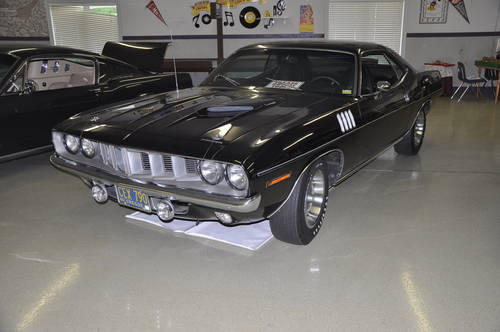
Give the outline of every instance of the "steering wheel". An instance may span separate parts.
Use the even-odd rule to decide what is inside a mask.
[[[27,80],[26,84],[25,82],[24,90],[26,94],[30,94],[38,90],[38,86],[36,82],[32,80]]]
[[[323,80],[330,80],[328,81],[332,82],[332,86],[335,85],[341,86],[340,85],[340,83],[335,79],[331,77],[327,76],[318,76],[314,78],[308,83],[312,83],[316,81]]]

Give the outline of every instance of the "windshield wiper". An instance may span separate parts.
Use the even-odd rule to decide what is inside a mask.
[[[226,76],[221,74],[217,74],[214,78],[213,81],[218,80],[216,79],[221,78],[233,85],[235,86],[239,86],[240,84],[240,83]]]

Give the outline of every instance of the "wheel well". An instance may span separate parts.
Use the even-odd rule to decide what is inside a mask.
[[[328,153],[323,157],[327,164],[328,170],[328,178],[330,186],[333,186],[340,177],[343,169],[344,161],[344,156],[342,151],[338,150],[335,150],[329,153]]]

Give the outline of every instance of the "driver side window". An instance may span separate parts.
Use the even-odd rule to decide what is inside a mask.
[[[404,74],[404,70],[385,54],[381,52],[382,53],[374,53],[361,57],[362,71],[362,83],[361,94],[368,94],[377,92],[377,82],[388,82],[390,86],[394,85],[401,79]]]

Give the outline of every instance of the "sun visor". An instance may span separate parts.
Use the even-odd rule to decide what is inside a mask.
[[[102,55],[123,61],[133,65],[141,69],[153,72],[162,72],[163,64],[168,43],[169,42],[154,43],[148,42],[150,43],[136,42],[132,43],[116,42],[107,42],[103,48]]]

